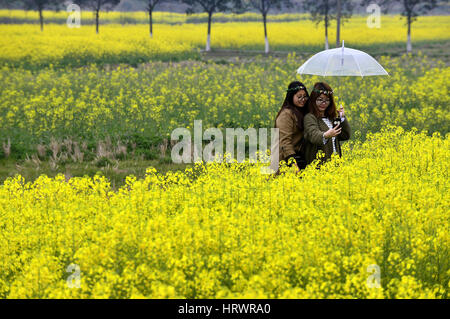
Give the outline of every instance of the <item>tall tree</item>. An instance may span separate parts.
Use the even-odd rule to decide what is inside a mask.
[[[211,49],[211,29],[212,19],[213,13],[217,12],[221,12],[233,9],[229,7],[230,0],[182,0],[185,4],[190,5],[186,12],[188,14],[195,12],[196,8],[200,7],[204,13],[205,11],[208,15],[208,26],[207,35],[206,50],[208,53]]]
[[[280,10],[283,6],[287,8],[293,7],[291,0],[245,0],[239,1],[234,1],[236,7],[242,7],[246,9],[251,8],[257,9],[262,15],[264,28],[265,44],[265,54],[269,53],[269,45],[267,29],[267,17],[268,13],[272,8],[276,8]]]
[[[353,2],[350,0],[337,0],[336,7],[336,47],[340,47],[340,34],[341,22],[343,23],[345,20],[350,18],[353,12],[354,6]]]
[[[118,4],[120,3],[120,0],[73,0],[74,3],[87,8],[92,9],[95,15],[96,25],[96,32],[98,35],[99,31],[99,13],[102,9],[109,10],[113,8]]]
[[[328,28],[330,25],[330,21],[336,17],[333,15],[334,9],[336,6],[336,0],[306,0],[303,4],[305,10],[311,13],[312,20],[319,24],[323,21],[325,26],[325,49],[329,49],[328,34]]]
[[[157,5],[165,1],[166,0],[139,0],[140,2],[144,2],[146,5],[146,9],[149,15],[149,23],[150,33],[150,37],[153,38],[153,19],[152,15],[154,10]]]
[[[390,7],[397,4],[401,4],[402,10],[401,15],[406,17],[407,31],[407,51],[408,53],[412,52],[411,33],[411,26],[414,21],[416,21],[418,16],[425,14],[436,7],[438,4],[438,0],[363,0],[361,4],[363,7],[371,3],[377,3],[383,10],[386,14]],[[448,3],[448,0],[444,0],[443,3]]]
[[[41,31],[43,31],[44,21],[43,10],[46,9],[54,9],[59,6],[63,5],[63,1],[61,0],[22,0],[19,2],[23,3],[24,9],[29,10],[37,10],[39,14],[40,26]],[[13,1],[8,1],[11,2]]]

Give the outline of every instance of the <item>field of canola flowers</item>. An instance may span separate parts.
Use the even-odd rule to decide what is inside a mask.
[[[239,163],[197,164],[183,172],[169,173],[163,176],[149,167],[145,179],[137,180],[131,176],[118,192],[113,192],[108,181],[99,176],[74,178],[66,182],[62,174],[53,179],[43,175],[33,183],[24,181],[20,176],[6,181],[0,188],[0,298],[326,298],[448,298],[450,272],[449,263],[450,239],[448,235],[450,200],[448,183],[450,135],[426,134],[388,126],[378,133],[369,135],[365,142],[352,142],[352,152],[345,143],[345,158],[335,158],[318,170],[311,166],[300,177],[288,169],[281,178],[267,179],[267,175],[259,174],[259,164]],[[78,264],[80,271],[80,288],[68,288],[66,281],[70,273],[66,270],[69,264]],[[369,265],[379,265],[381,279],[380,288],[368,288]]]
[[[335,158],[318,170],[312,165],[299,175],[284,166],[284,174],[273,179],[259,173],[261,164],[241,163],[196,164],[186,170],[162,174],[149,166],[143,179],[128,175],[124,186],[116,192],[104,176],[65,178],[63,174],[51,179],[44,174],[31,183],[19,175],[5,180],[0,186],[0,298],[447,298],[450,286],[449,185],[449,69],[444,62],[420,53],[411,56],[383,57],[377,59],[391,75],[387,77],[324,79],[335,88],[352,128],[352,139],[343,144],[344,158]],[[141,147],[162,143],[175,127],[192,127],[194,120],[203,119],[203,127],[271,127],[284,97],[286,85],[296,77],[295,71],[308,54],[322,49],[323,30],[304,20],[269,24],[270,48],[297,52],[285,58],[259,58],[251,63],[215,63],[195,61],[204,43],[205,25],[190,24],[182,16],[159,16],[161,24],[155,24],[155,39],[149,40],[146,25],[120,26],[121,18],[110,14],[111,25],[102,25],[98,37],[91,25],[73,31],[62,25],[45,25],[43,34],[36,25],[1,25],[0,82],[0,145],[10,138],[11,156],[19,159],[36,151],[36,146],[69,137],[92,148],[103,138],[142,143]],[[343,37],[350,47],[373,50],[405,43],[405,27],[398,17],[387,17],[381,30],[366,29],[364,17],[354,17],[343,27]],[[213,24],[213,48],[261,49],[263,45],[261,22]],[[448,42],[447,17],[419,17],[413,28],[413,43]],[[80,268],[80,288],[68,288],[69,264]],[[380,288],[370,288],[367,283],[373,265],[379,266]],[[301,78],[310,90],[319,77],[305,76]],[[64,12],[49,18],[64,19]],[[0,21],[10,14],[0,11]],[[30,16],[20,12],[14,19]],[[0,147],[0,160],[7,156]]]
[[[63,68],[45,68],[37,72],[7,67],[0,68],[0,122],[0,136],[2,140],[11,139],[11,153],[20,156],[36,152],[36,144],[49,145],[52,138],[60,140],[69,137],[80,143],[87,141],[90,147],[109,136],[115,141],[146,141],[157,144],[170,137],[172,130],[178,127],[192,128],[195,119],[203,121],[203,127],[271,127],[285,95],[284,90],[288,83],[296,78],[295,71],[304,59],[292,55],[285,59],[263,59],[255,63],[241,63],[225,65],[191,61],[169,66],[158,61],[136,67],[123,66],[105,71],[101,67],[94,65],[79,69]],[[379,60],[391,76],[359,78],[353,77],[324,79],[336,89],[339,100],[344,104],[354,132],[353,138],[364,139],[367,132],[376,131],[388,124],[398,125],[408,129],[415,127],[422,131],[449,133],[450,114],[449,110],[450,98],[448,94],[450,69],[440,61],[419,55],[413,58],[406,56],[394,58],[384,57]],[[319,77],[306,76],[301,79],[310,90]]]
[[[91,63],[101,64],[110,63],[126,63],[135,65],[149,60],[176,61],[199,58],[199,50],[204,49],[206,38],[206,24],[196,24],[188,23],[173,25],[163,24],[154,24],[154,38],[150,39],[147,25],[129,25],[111,24],[100,27],[100,33],[96,35],[94,26],[82,24],[81,28],[69,28],[65,25],[57,24],[46,24],[42,33],[39,26],[31,24],[0,25],[1,34],[0,45],[2,52],[0,56],[0,63],[34,69],[49,65],[60,66],[81,66]],[[367,17],[356,16],[344,24],[341,32],[347,46],[352,48],[379,52],[394,47],[406,48],[406,32],[405,21],[398,16],[383,16],[381,28],[367,28]],[[324,26],[316,26],[311,20],[302,19],[297,21],[268,23],[268,33],[271,49],[310,54],[324,49]],[[229,23],[214,23],[212,27],[211,44],[213,49],[264,50],[264,35],[262,22],[231,22]],[[413,45],[419,47],[428,43],[443,43],[449,39],[448,32],[449,17],[444,16],[421,17],[413,24],[412,35]],[[334,47],[335,27],[330,27],[329,32],[330,46]]]

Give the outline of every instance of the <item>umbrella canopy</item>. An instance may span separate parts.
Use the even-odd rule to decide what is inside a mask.
[[[385,69],[372,57],[368,54],[362,51],[344,47],[344,40],[341,48],[330,49],[319,52],[306,61],[297,71],[298,74],[305,74],[325,76],[366,76],[389,75]]]

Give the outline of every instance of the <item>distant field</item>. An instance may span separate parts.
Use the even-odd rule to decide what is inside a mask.
[[[199,50],[204,49],[206,37],[206,24],[186,24],[178,25],[154,24],[154,39],[149,38],[148,25],[127,25],[113,24],[100,27],[100,34],[96,34],[94,26],[83,26],[78,29],[71,29],[64,25],[51,24],[44,27],[44,32],[41,32],[39,26],[31,24],[21,25],[0,25],[0,44],[2,48],[0,55],[0,64],[30,68],[38,68],[49,65],[60,66],[80,66],[92,63],[98,64],[125,63],[134,65],[151,60],[172,61],[191,59],[199,59]],[[399,16],[387,16],[382,19],[381,29],[368,29],[365,17],[355,17],[343,26],[342,37],[348,47],[365,50],[370,53],[405,49],[406,29]],[[320,51],[324,46],[324,27],[315,25],[307,19],[294,22],[269,23],[268,28],[271,49],[277,51],[295,52],[300,55]],[[263,24],[258,22],[234,23],[217,23],[212,25],[212,49],[264,50]],[[413,24],[412,39],[414,48],[418,49],[431,45],[442,45],[449,42],[450,36],[447,28],[450,17],[421,17]],[[334,46],[335,32],[334,28],[329,29],[330,47]]]

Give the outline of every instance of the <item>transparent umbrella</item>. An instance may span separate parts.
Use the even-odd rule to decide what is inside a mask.
[[[387,71],[370,55],[362,51],[344,47],[344,41],[342,41],[342,47],[340,48],[330,49],[319,52],[307,60],[303,65],[298,68],[297,73],[300,74],[304,74],[324,76],[366,76],[389,75]]]
[[[372,57],[368,54],[362,51],[344,47],[344,40],[341,48],[330,49],[319,52],[306,61],[297,71],[298,74],[305,74],[325,76],[362,76],[389,75],[387,71]]]

